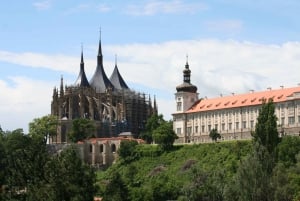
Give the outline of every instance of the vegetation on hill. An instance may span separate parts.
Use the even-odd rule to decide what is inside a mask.
[[[30,125],[30,132],[28,135],[24,134],[22,129],[18,129],[13,131],[2,131],[0,128],[0,200],[11,201],[21,200],[26,201],[46,200],[52,201],[63,200],[67,201],[76,200],[81,201],[92,200],[95,192],[95,174],[93,169],[83,163],[81,159],[78,157],[77,150],[72,146],[56,154],[48,152],[46,142],[47,136],[51,135],[56,125],[51,121],[55,118],[47,116],[42,118],[34,120]]]
[[[256,128],[253,134],[254,137],[252,141],[235,141],[218,143],[172,146],[172,148],[165,150],[159,146],[151,145],[121,144],[121,151],[123,146],[129,151],[125,154],[120,155],[120,160],[106,171],[98,172],[97,183],[99,187],[99,194],[103,196],[105,200],[135,200],[148,201],[179,200],[183,201],[187,200],[220,201],[226,200],[237,201],[280,201],[282,200],[291,201],[300,199],[300,137],[285,136],[279,141],[273,102],[268,102],[264,102],[260,111]]]

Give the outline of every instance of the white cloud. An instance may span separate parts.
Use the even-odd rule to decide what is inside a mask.
[[[5,81],[0,79],[0,89],[1,93],[0,100],[1,103],[0,108],[1,117],[0,118],[0,124],[3,130],[13,130],[17,128],[23,128],[26,133],[28,130],[28,123],[32,121],[35,118],[43,116],[50,113],[50,107],[53,85],[54,87],[54,83],[39,80],[35,80],[29,79],[25,77],[11,77],[9,78],[13,85],[11,86]]]
[[[156,95],[159,112],[164,114],[167,119],[171,118],[171,113],[175,111],[174,98],[176,86],[182,83],[182,73],[186,60],[186,54],[188,54],[190,67],[192,73],[191,82],[197,86],[201,97],[212,97],[234,93],[246,93],[252,89],[256,91],[264,90],[268,87],[277,88],[281,85],[288,87],[295,86],[299,83],[300,42],[288,42],[276,45],[272,44],[261,44],[229,40],[224,41],[216,40],[192,40],[188,41],[175,41],[153,44],[108,45],[103,48],[105,71],[109,77],[113,69],[114,61],[113,54],[118,53],[118,67],[124,79],[132,85],[128,87],[135,88],[142,85],[153,90],[143,92]],[[50,83],[17,77],[12,79],[14,87],[9,86],[7,81],[0,80],[1,101],[0,113],[5,115],[1,117],[0,124],[19,125],[25,125],[34,118],[49,113],[52,89],[54,85],[58,87],[59,83]],[[51,55],[32,53],[15,53],[0,51],[0,61],[39,68],[44,68],[73,73],[75,81],[79,68],[80,58],[62,55]],[[96,64],[96,57],[85,59],[86,72],[89,80],[94,72]],[[60,78],[52,78],[57,81]],[[36,111],[40,113],[31,113]]]
[[[127,7],[126,13],[132,15],[153,15],[161,13],[168,13],[166,14],[175,13],[194,13],[200,10],[203,10],[207,8],[206,4],[200,3],[184,3],[183,1],[179,0],[164,1],[152,0],[154,1],[149,1],[145,4],[132,4]]]
[[[241,32],[243,28],[243,22],[240,20],[233,20],[229,19],[225,20],[224,19],[222,20],[212,20],[204,22],[205,27],[206,26],[208,30],[212,31],[225,32],[231,34],[236,34]]]
[[[33,5],[37,10],[46,10],[50,8],[51,6],[51,2],[49,0],[45,0],[45,1],[34,2]]]

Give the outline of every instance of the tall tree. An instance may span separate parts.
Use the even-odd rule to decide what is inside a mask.
[[[174,141],[178,138],[173,129],[173,124],[170,120],[169,122],[165,122],[163,123],[157,128],[153,131],[153,138],[155,142],[156,143],[164,150],[170,150],[173,146]]]
[[[147,142],[147,143],[151,143],[153,141],[153,137],[152,135],[154,130],[158,128],[161,124],[165,122],[165,121],[162,114],[158,115],[159,114],[154,114],[149,118],[148,119],[146,123],[145,131],[141,134],[141,138]]]
[[[71,131],[68,134],[69,139],[73,142],[76,142],[90,137],[94,136],[95,126],[93,122],[89,119],[83,118],[79,118],[74,120],[73,119]]]
[[[277,118],[275,114],[275,107],[272,99],[270,99],[267,103],[265,99],[259,113],[257,120],[257,123],[255,127],[255,132],[253,133],[254,141],[256,141],[262,145],[266,147],[266,148],[269,152],[271,155],[275,150],[275,149],[279,142],[279,137],[277,129]]]

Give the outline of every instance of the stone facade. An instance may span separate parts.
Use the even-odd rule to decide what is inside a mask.
[[[100,168],[106,168],[110,166],[117,160],[118,156],[117,152],[120,147],[121,142],[127,140],[134,140],[138,142],[139,144],[144,142],[143,140],[130,138],[126,137],[114,137],[110,138],[93,138],[85,140],[81,142],[78,142],[77,147],[78,147],[80,156],[84,162],[93,166]]]
[[[277,121],[278,129],[280,135],[300,135],[300,86],[290,88],[270,89],[258,92],[251,91],[245,94],[233,94],[229,96],[222,96],[209,99],[207,98],[198,98],[197,88],[190,83],[190,72],[188,64],[187,64],[184,71],[184,83],[176,87],[177,91],[175,94],[176,107],[176,111],[173,115],[173,128],[178,137],[177,143],[190,143],[211,142],[209,135],[210,131],[214,128],[222,135],[221,140],[250,139],[251,137],[251,132],[255,130],[255,126],[260,109],[263,101],[266,100],[272,99],[275,105],[275,112],[278,119]],[[187,68],[189,73],[187,74]]]

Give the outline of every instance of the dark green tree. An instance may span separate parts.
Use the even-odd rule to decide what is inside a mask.
[[[89,119],[83,118],[79,118],[74,120],[73,119],[71,131],[68,134],[69,139],[73,142],[77,142],[84,139],[89,138],[94,136],[95,127],[94,122]]]
[[[274,190],[271,184],[271,174],[270,170],[273,166],[273,157],[269,153],[265,147],[260,145],[258,142],[253,145],[255,146],[254,151],[243,160],[242,161],[238,169],[236,176],[235,188],[237,189],[238,195],[238,199],[236,200],[243,201],[274,201]]]
[[[213,129],[210,131],[209,136],[212,140],[216,142],[218,138],[219,140],[221,137],[220,133],[218,133],[217,129],[213,128],[215,129]]]
[[[128,189],[125,182],[124,181],[119,172],[115,171],[114,171],[110,173],[110,178],[108,178],[107,182],[104,188],[103,197],[103,201],[125,201],[129,200],[128,197]]]
[[[137,141],[133,140],[123,140],[125,141],[121,141],[120,147],[118,151],[119,157],[125,162],[130,162],[136,159],[137,157],[137,153],[136,146],[138,145]]]
[[[153,141],[153,137],[152,135],[154,130],[158,128],[161,124],[165,122],[165,121],[162,114],[158,115],[157,114],[153,114],[150,118],[149,117],[146,123],[145,130],[141,135],[141,138],[147,142],[149,144]]]
[[[68,201],[79,200],[92,200],[95,192],[95,175],[94,170],[90,167],[84,164],[78,155],[76,148],[71,146],[60,153],[60,154],[53,156],[45,166],[45,173],[46,177],[41,186],[32,190],[28,196],[32,200],[63,200]]]
[[[157,128],[153,131],[153,140],[165,151],[170,150],[173,146],[174,141],[178,138],[173,129],[173,124],[170,120],[169,122],[164,122]]]
[[[264,101],[258,115],[257,121],[253,135],[254,141],[260,143],[263,147],[264,145],[269,152],[270,153],[274,153],[275,149],[277,146],[279,142],[279,137],[277,129],[277,118],[275,114],[275,107],[273,102],[271,98],[268,102]]]

